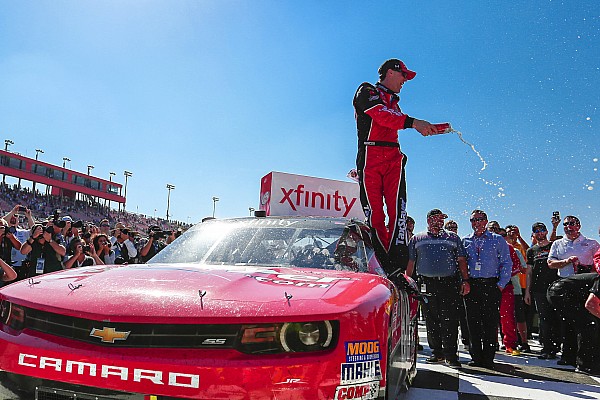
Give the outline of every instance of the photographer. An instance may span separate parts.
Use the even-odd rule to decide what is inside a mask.
[[[103,265],[104,263],[97,254],[94,246],[87,246],[81,239],[77,238],[72,240],[69,246],[69,252],[70,256],[63,264],[64,269],[76,268],[86,266],[99,265]]]
[[[93,245],[98,256],[106,265],[110,265],[115,263],[115,252],[111,250],[111,245],[108,236],[104,234],[97,234],[93,239]]]
[[[137,251],[134,244],[130,239],[130,229],[123,227],[115,228],[115,241],[112,247],[115,253],[115,264],[122,264],[131,262],[131,260],[137,258]]]
[[[8,225],[4,220],[0,220],[0,258],[6,262],[10,265],[12,265],[12,249],[20,250],[22,244],[15,236],[16,232],[16,228]]]
[[[62,265],[61,261],[66,253],[66,248],[56,240],[55,228],[50,221],[46,229],[41,225],[35,225],[31,230],[31,235],[21,247],[21,253],[28,256],[30,262],[27,271],[27,276],[30,277],[40,274],[62,270]]]
[[[148,230],[148,240],[144,247],[140,250],[141,263],[146,263],[168,245],[163,241],[168,237],[173,235],[173,231],[162,231],[161,227],[155,226],[151,226]]]
[[[30,228],[34,226],[34,223],[31,210],[21,205],[16,205],[9,213],[2,218],[9,226],[11,230],[14,229],[15,231],[13,234],[16,239],[22,244],[30,237]],[[12,263],[9,263],[17,272],[19,280],[25,278],[27,266],[22,266],[26,259],[26,257],[20,252],[20,248],[13,247],[11,250],[11,259]],[[18,225],[19,219],[18,214],[24,214],[28,223],[28,229],[21,229]]]
[[[3,283],[15,280],[17,278],[17,274],[13,268],[3,260],[1,258],[0,260],[0,267],[2,271],[2,278],[0,279]]]

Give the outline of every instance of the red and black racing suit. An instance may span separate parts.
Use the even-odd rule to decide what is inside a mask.
[[[373,85],[369,83],[362,83],[357,90],[353,101],[357,126],[358,142],[357,166],[360,186],[360,200],[372,232],[374,245],[377,256],[388,275],[398,270],[405,271],[408,260],[408,240],[406,228],[406,192],[405,173],[406,155],[401,152],[398,140],[398,130],[412,127],[414,119],[402,113],[398,105],[399,97],[380,83]],[[383,207],[385,202],[388,220],[386,225]]]

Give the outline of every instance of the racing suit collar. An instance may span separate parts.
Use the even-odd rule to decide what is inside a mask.
[[[397,94],[390,89],[383,85],[381,82],[377,82],[376,86],[381,89],[385,92],[392,95],[396,95]]]
[[[389,94],[392,100],[398,102],[400,98],[397,93],[396,93],[382,84],[381,82],[377,82],[376,87],[386,93]]]

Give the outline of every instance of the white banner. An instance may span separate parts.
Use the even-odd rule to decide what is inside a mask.
[[[355,183],[277,172],[270,172],[261,179],[260,209],[266,211],[267,215],[276,216],[325,216],[364,219],[364,215],[359,198],[359,185]]]

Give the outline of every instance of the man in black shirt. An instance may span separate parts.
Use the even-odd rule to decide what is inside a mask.
[[[550,269],[547,263],[548,255],[552,244],[547,238],[548,231],[545,224],[539,222],[535,222],[532,227],[533,235],[537,242],[536,244],[527,250],[527,285],[525,293],[525,303],[531,306],[533,297],[539,315],[540,333],[540,342],[542,349],[539,359],[552,359],[556,358],[556,354],[560,347],[560,337],[558,317],[556,311],[549,302],[546,295],[548,287],[559,278],[556,269]]]

